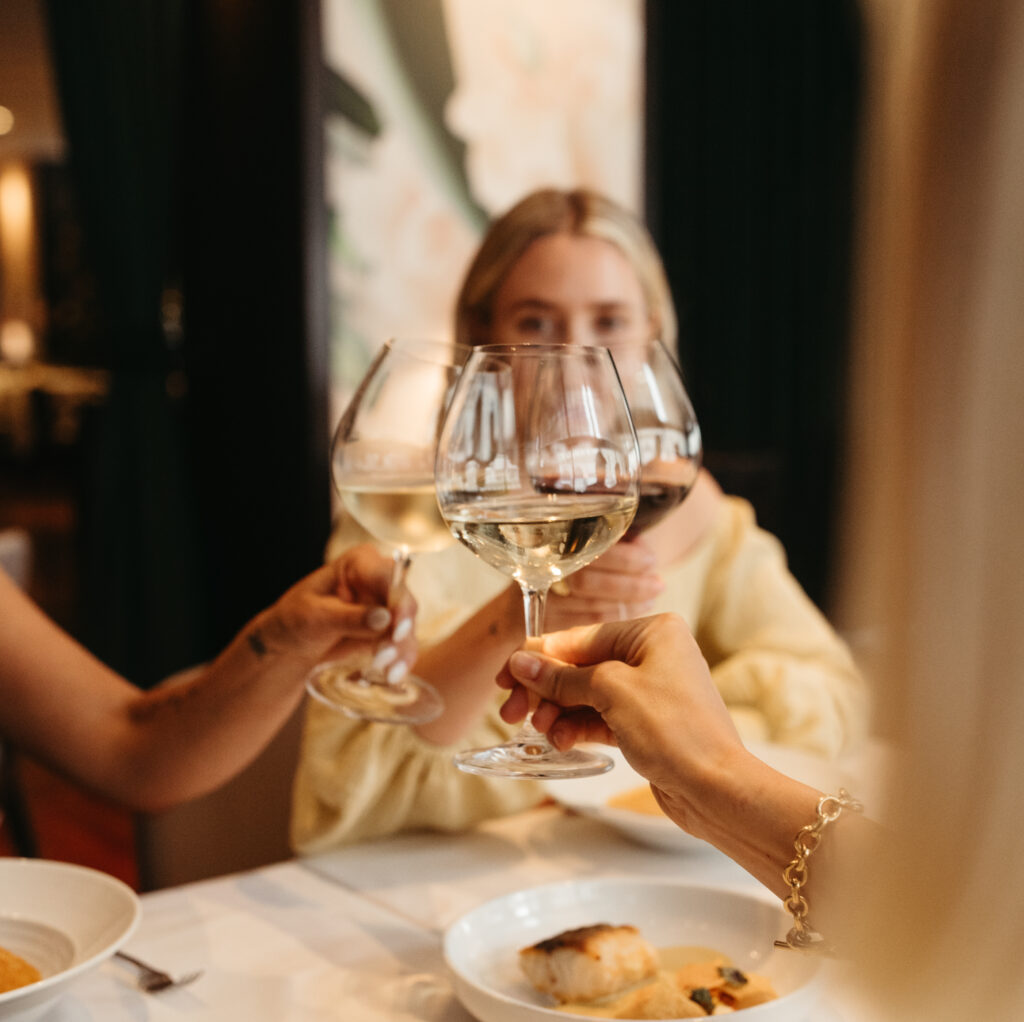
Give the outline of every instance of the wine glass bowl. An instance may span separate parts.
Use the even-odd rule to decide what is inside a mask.
[[[386,342],[372,363],[338,422],[332,446],[331,475],[346,510],[374,539],[392,548],[394,561],[391,593],[400,591],[412,554],[440,550],[455,542],[438,509],[434,486],[434,459],[438,429],[467,348],[439,341],[395,339]],[[307,680],[307,690],[318,700],[353,717],[389,723],[425,723],[443,712],[443,701],[432,685],[414,675],[390,679],[380,667],[336,660],[316,666]]]
[[[652,339],[642,343],[617,343],[609,346],[620,376],[637,436],[640,455],[640,492],[637,512],[626,535],[627,540],[635,538],[664,518],[683,501],[697,480],[702,460],[702,442],[700,428],[677,363],[659,339]]]
[[[592,561],[624,535],[636,511],[638,491],[638,449],[625,398],[608,349],[570,345],[494,345],[474,348],[458,381],[438,443],[435,479],[439,507],[453,534],[478,557],[517,581],[523,593],[527,636],[541,635],[545,597],[551,585]],[[609,769],[612,761],[601,753],[578,749],[558,753],[526,718],[525,728],[507,744],[457,754],[456,765],[469,772],[515,777],[585,776]]]

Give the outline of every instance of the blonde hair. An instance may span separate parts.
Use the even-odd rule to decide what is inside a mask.
[[[1024,772],[1024,639],[1020,625],[1024,594],[1024,344],[1021,339],[1024,221],[1020,168],[1024,162],[1024,8],[1015,0],[982,0],[966,7],[957,0],[874,0],[880,54],[868,164],[869,202],[861,221],[862,250],[846,534],[847,613],[878,627],[882,655],[877,668],[881,724],[903,752],[889,792],[896,859],[865,861],[860,986],[883,1001],[883,1017],[909,1022],[970,1018],[1024,1019],[1024,979],[1018,959],[1024,880],[1019,860],[1024,838],[1019,789]]]
[[[561,233],[597,238],[615,245],[627,259],[637,274],[656,332],[672,351],[677,339],[677,318],[663,265],[655,245],[644,225],[629,211],[604,195],[585,189],[564,190],[548,188],[531,192],[493,222],[485,234],[465,274],[455,307],[455,334],[458,341],[465,344],[487,343],[495,295],[511,269],[533,242],[545,236]]]

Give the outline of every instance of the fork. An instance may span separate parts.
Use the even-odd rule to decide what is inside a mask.
[[[190,983],[199,978],[202,974],[201,970],[188,973],[176,978],[161,970],[157,969],[121,950],[116,950],[114,956],[131,964],[139,971],[138,982],[139,987],[146,993],[155,993],[171,987],[179,987]]]

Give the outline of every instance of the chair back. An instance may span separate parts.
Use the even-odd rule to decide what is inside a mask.
[[[38,854],[38,846],[29,811],[18,777],[17,756],[14,748],[0,740],[0,826],[7,834],[16,855],[35,858]],[[31,581],[32,559],[31,537],[28,532],[19,528],[0,528],[0,567],[22,590],[27,590]]]
[[[304,702],[251,764],[215,791],[162,813],[137,815],[136,832],[140,888],[145,892],[226,874],[248,870],[292,857],[289,841],[292,783],[298,761],[304,713]]]

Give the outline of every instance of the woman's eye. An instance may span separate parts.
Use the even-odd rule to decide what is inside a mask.
[[[622,333],[630,329],[631,323],[628,317],[620,315],[606,314],[598,317],[595,323],[595,329],[603,335]]]
[[[550,318],[537,315],[528,315],[519,318],[516,322],[516,329],[520,334],[550,337],[555,333],[555,325]]]

